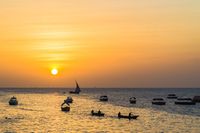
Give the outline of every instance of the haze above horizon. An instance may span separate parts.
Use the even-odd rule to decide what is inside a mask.
[[[18,87],[73,87],[75,78],[83,88],[88,87],[106,88],[119,87],[139,88],[164,87],[162,88],[175,87],[192,88],[200,87],[200,21],[200,0],[194,0],[108,0],[79,0],[75,1],[57,0],[8,0],[4,1],[0,0],[0,5],[0,68],[0,88],[13,86]]]

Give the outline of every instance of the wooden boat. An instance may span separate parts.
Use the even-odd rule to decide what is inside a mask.
[[[177,98],[176,94],[168,94],[167,98],[170,99],[177,99],[178,97]]]
[[[12,96],[14,97],[10,97],[12,98],[9,100],[9,105],[18,105],[18,101],[16,97]]]
[[[108,98],[105,94],[104,96],[100,96],[100,99],[98,100],[103,101],[105,102],[108,101]]]
[[[135,97],[131,97],[129,100],[130,103],[132,104],[136,104],[136,98]]]
[[[69,112],[70,111],[70,107],[68,106],[64,107],[61,107],[61,110],[65,112]]]
[[[70,105],[64,101],[64,103],[62,103],[61,107],[61,111],[68,112],[70,111]]]
[[[104,116],[105,114],[100,111],[96,112],[95,113],[92,109],[91,114],[93,116],[105,117]]]
[[[127,115],[121,115],[120,111],[118,114],[118,118],[121,119],[119,118],[130,119],[128,120],[132,119],[136,119],[140,116],[138,115],[132,115],[130,112],[129,115],[125,116]]]
[[[180,105],[195,105],[197,103],[195,102],[190,98],[178,98],[176,102],[175,100],[175,104]]]
[[[77,82],[78,81],[74,81],[76,82],[76,86],[75,91],[71,91],[68,93],[75,94],[79,94],[81,91],[79,86]]]
[[[165,105],[166,103],[163,98],[155,98],[152,100],[152,104],[157,105]]]

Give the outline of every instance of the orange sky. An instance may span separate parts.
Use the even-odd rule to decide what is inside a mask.
[[[82,87],[181,87],[200,87],[200,8],[200,0],[83,0],[78,0],[74,1],[66,0],[0,0],[0,74],[0,87],[70,87],[74,85],[74,81],[76,78]],[[52,76],[50,72],[52,68],[57,68],[60,73],[56,76]]]

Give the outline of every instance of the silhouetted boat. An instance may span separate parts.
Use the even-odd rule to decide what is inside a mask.
[[[168,94],[167,98],[170,99],[177,99],[177,98],[176,94]]]
[[[136,98],[135,97],[131,97],[129,100],[129,101],[131,104],[135,104],[136,102]]]
[[[70,107],[69,104],[65,103],[64,102],[61,106],[61,111],[68,112],[70,111]]]
[[[18,101],[16,97],[12,96],[14,97],[10,97],[12,98],[9,100],[9,105],[18,105]]]
[[[94,112],[92,109],[91,114],[93,116],[105,117],[103,116],[106,115],[99,110],[98,112]]]
[[[200,96],[194,96],[193,98],[193,102],[200,102]]]
[[[121,115],[120,111],[118,114],[118,118],[121,119],[119,118],[130,119],[128,120],[132,119],[136,119],[140,116],[138,115],[132,115],[130,112],[129,115],[125,116],[127,115]]]
[[[159,105],[165,105],[166,103],[163,98],[155,98],[152,100],[152,104]]]
[[[73,103],[73,101],[72,97],[67,97],[67,99],[63,101],[66,103]]]
[[[71,91],[68,93],[75,94],[79,94],[81,91],[79,86],[76,80],[76,86],[75,91]]]
[[[182,105],[195,105],[197,103],[195,102],[190,98],[178,98],[175,102],[175,104]]]
[[[108,101],[108,96],[104,95],[105,96],[100,96],[100,99],[98,100],[103,101]]]
[[[64,107],[61,107],[61,110],[65,112],[69,112],[70,111],[70,107],[66,107],[68,106]]]

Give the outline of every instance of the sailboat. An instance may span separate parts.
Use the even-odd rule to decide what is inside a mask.
[[[68,93],[75,94],[79,94],[81,91],[79,86],[77,82],[78,81],[74,81],[76,82],[76,86],[75,91],[71,91]]]

